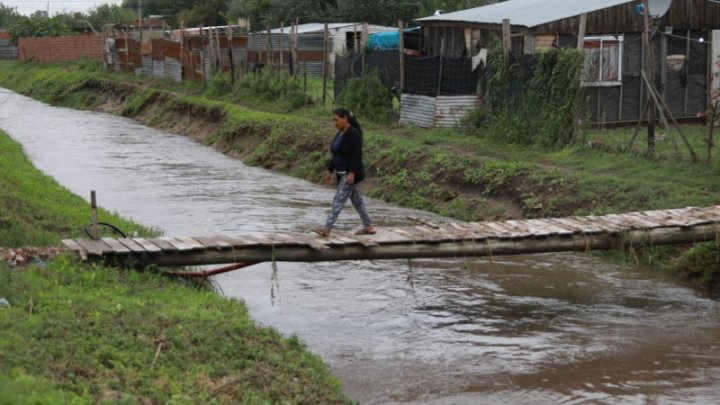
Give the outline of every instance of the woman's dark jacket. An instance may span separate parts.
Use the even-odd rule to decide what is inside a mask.
[[[327,166],[328,171],[332,171],[336,170],[336,166],[344,167],[346,171],[355,173],[355,182],[360,183],[365,177],[365,172],[362,160],[363,138],[361,131],[356,128],[351,126],[343,135],[337,134],[335,139],[340,136],[342,137],[341,143],[335,152],[333,152],[333,157],[330,161]]]

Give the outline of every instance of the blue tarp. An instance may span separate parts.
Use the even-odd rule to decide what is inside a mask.
[[[368,45],[370,49],[377,50],[387,50],[398,49],[399,45],[399,36],[397,31],[390,31],[386,32],[381,32],[368,35]]]
[[[398,31],[388,31],[384,32],[381,32],[368,35],[368,43],[369,49],[376,50],[391,50],[398,49],[399,45],[399,38]],[[404,29],[405,34],[406,33],[415,31],[419,31],[419,27]]]

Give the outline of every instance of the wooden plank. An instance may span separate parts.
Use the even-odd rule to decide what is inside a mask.
[[[492,228],[485,225],[485,222],[476,222],[472,223],[472,227],[474,234],[474,239],[481,238],[486,239],[490,237],[494,237],[496,231]]]
[[[183,252],[190,251],[194,250],[193,246],[189,245],[182,241],[176,238],[168,237],[162,237],[158,239],[160,239],[165,241],[173,245],[178,251]]]
[[[583,227],[581,224],[572,221],[566,218],[550,218],[553,223],[575,234],[582,233]]]
[[[131,239],[129,238],[121,238],[117,241],[122,244],[132,251],[132,253],[135,253],[144,254],[148,252],[141,246]]]
[[[243,238],[249,240],[258,242],[260,245],[265,246],[272,246],[276,243],[269,238],[263,235],[253,234],[249,234],[251,235],[243,235]]]
[[[529,230],[532,232],[535,238],[544,238],[550,236],[552,233],[552,231],[546,227],[544,223],[540,222],[536,219],[530,219],[524,221]]]
[[[588,221],[581,221],[576,218],[578,217],[572,217],[570,218],[557,218],[556,220],[562,223],[571,228],[576,229],[578,233],[587,234],[595,234],[603,232],[596,228]]]
[[[161,253],[162,249],[156,245],[155,245],[146,239],[144,238],[132,238],[135,242],[142,246],[148,253]]]
[[[81,260],[86,261],[87,259],[87,251],[79,244],[75,240],[71,239],[63,239],[61,243],[71,250],[75,252],[80,256]]]
[[[328,238],[323,238],[325,243],[329,245],[338,246],[342,246],[350,244],[351,245],[356,244],[360,242],[352,238],[352,234],[349,232],[341,231],[337,230],[333,230]]]
[[[563,235],[572,235],[581,232],[575,228],[575,227],[571,225],[567,225],[559,221],[558,218],[547,218],[543,220],[555,226],[559,229],[561,229],[565,231],[566,232],[561,232],[558,234]]]
[[[175,239],[189,246],[194,250],[205,250],[205,246],[201,244],[201,243],[190,237],[176,237]]]
[[[542,218],[540,219],[536,219],[536,223],[542,226],[548,230],[552,234],[560,235],[561,236],[566,236],[571,235],[575,232],[564,228],[555,223],[549,218]]]
[[[606,223],[602,222],[601,217],[590,216],[588,217],[572,217],[573,221],[581,223],[585,225],[584,233],[588,234],[607,233],[615,233],[618,231],[616,226]]]
[[[379,243],[383,244],[406,243],[411,241],[411,239],[403,235],[394,232],[394,230],[389,228],[378,228],[374,240]]]
[[[213,250],[230,250],[234,246],[221,238],[217,236],[203,236],[201,237],[193,237],[193,239],[204,245],[206,249]]]
[[[115,251],[115,254],[127,254],[131,253],[131,250],[126,247],[119,242],[114,238],[113,238],[104,237],[100,239],[109,246]]]
[[[164,251],[162,252],[176,252],[178,249],[170,243],[162,239],[158,238],[148,238],[148,240],[159,247]]]
[[[294,233],[291,235],[303,244],[308,246],[314,250],[319,251],[323,250],[328,249],[328,246],[324,244],[321,238],[312,235],[296,233]]]
[[[660,228],[665,226],[660,222],[642,212],[637,213],[627,214],[630,216],[646,223],[649,228]]]
[[[532,237],[533,233],[528,225],[527,221],[517,220],[509,220],[504,223],[510,227],[515,235],[519,238],[525,238]]]
[[[435,229],[439,229],[440,225],[436,222],[417,217],[413,216],[408,216],[407,218],[419,224],[425,225],[431,228]]]
[[[287,246],[300,245],[301,243],[297,240],[285,234],[270,234],[263,236],[272,241],[274,245],[282,245]]]
[[[233,246],[233,248],[244,248],[249,247],[261,245],[259,244],[261,243],[255,240],[250,240],[241,236],[236,235],[230,236],[226,235],[222,236],[223,240],[224,240]]]
[[[379,244],[370,238],[370,237],[362,235],[351,235],[350,238],[356,241],[360,242],[361,245],[365,247],[372,247],[379,246]]]
[[[513,233],[510,229],[503,226],[498,222],[492,221],[494,222],[485,222],[482,224],[494,231],[492,237],[498,239],[510,239],[513,237]]]
[[[617,214],[613,216],[613,220],[619,221],[633,228],[633,229],[637,229],[644,230],[653,228],[653,223],[645,220],[632,214]]]
[[[608,215],[601,217],[601,224],[610,228],[614,230],[615,233],[622,232],[626,232],[632,229],[632,226],[626,223],[612,215]]]
[[[112,248],[100,240],[76,239],[76,242],[86,250],[89,255],[97,256],[101,256],[107,253],[113,253],[114,251]]]
[[[397,227],[392,229],[393,232],[397,234],[401,235],[409,239],[408,242],[416,243],[416,238],[414,234],[408,231],[401,227]]]

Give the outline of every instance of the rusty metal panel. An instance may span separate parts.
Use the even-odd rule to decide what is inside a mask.
[[[150,42],[152,56],[154,61],[163,61],[165,56],[164,53],[165,40],[161,39],[151,39]]]
[[[435,100],[434,127],[455,127],[460,125],[462,120],[470,110],[476,108],[480,100],[478,96],[474,95],[468,96],[438,96]]]
[[[182,82],[182,72],[183,70],[182,65],[178,59],[175,59],[166,57],[164,63],[164,77],[173,80],[177,82]]]
[[[410,124],[425,128],[429,128],[434,126],[435,105],[435,98],[427,96],[403,93],[401,97],[400,114],[400,123]]]

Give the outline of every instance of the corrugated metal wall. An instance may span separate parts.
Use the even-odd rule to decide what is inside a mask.
[[[306,73],[310,75],[319,76],[323,75],[323,41],[324,34],[298,34],[297,57],[295,71],[300,74]],[[265,65],[268,60],[268,50],[270,50],[270,64],[276,66],[279,64],[280,56],[280,42],[281,34],[271,34],[269,42],[267,34],[258,33],[249,37],[248,42],[248,68],[252,69],[260,64]],[[288,70],[288,65],[290,58],[290,36],[288,28],[288,32],[282,36],[283,68]],[[332,37],[328,46],[329,52],[331,52],[332,46]]]
[[[11,40],[8,38],[2,38],[0,41],[0,60],[13,60],[17,59],[18,55],[18,51],[17,47],[11,44]]]
[[[400,118],[400,123],[410,124],[425,128],[436,127],[442,127],[446,128],[458,126],[469,111],[477,107],[479,101],[479,97],[475,95],[457,96],[446,96],[432,97],[428,96],[403,93],[401,97]]]
[[[435,107],[435,98],[427,96],[403,93],[401,97],[400,114],[400,123],[409,124],[424,128],[429,128],[434,126]]]

